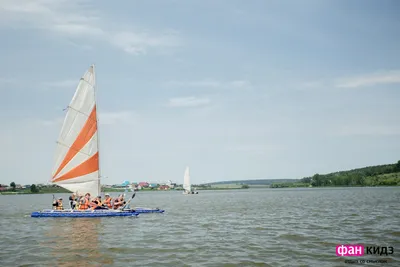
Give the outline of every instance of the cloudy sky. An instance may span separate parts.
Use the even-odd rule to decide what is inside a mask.
[[[55,144],[65,114],[63,110],[71,99],[80,78],[91,64],[95,63],[97,74],[101,169],[104,176],[103,183],[119,183],[123,181],[183,181],[184,167],[189,164],[193,183],[228,180],[274,178],[299,178],[315,174],[379,164],[393,163],[400,159],[400,5],[396,0],[370,1],[337,1],[193,0],[114,1],[64,0],[0,0],[0,183],[36,183],[49,181],[54,162]]]

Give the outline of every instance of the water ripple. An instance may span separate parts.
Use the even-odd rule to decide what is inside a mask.
[[[335,189],[291,189],[223,191],[202,191],[199,195],[183,196],[178,192],[138,192],[133,204],[140,206],[160,207],[166,209],[166,214],[143,214],[136,218],[29,218],[32,211],[50,207],[52,195],[30,195],[0,196],[0,206],[2,213],[0,224],[2,231],[0,246],[0,266],[175,266],[346,266],[343,258],[335,256],[335,245],[343,243],[360,243],[370,246],[391,246],[396,249],[393,255],[364,257],[371,260],[386,259],[389,263],[384,266],[400,266],[398,249],[400,242],[400,199],[399,188],[337,188]]]

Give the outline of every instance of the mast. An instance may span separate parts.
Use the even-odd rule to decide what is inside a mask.
[[[98,194],[96,195],[101,195],[101,174],[100,159],[101,155],[100,150],[100,142],[99,126],[98,113],[96,113],[97,132],[97,148],[99,153],[98,158],[99,169],[98,172]],[[95,68],[95,64],[92,64],[93,73],[94,81],[94,96],[96,108],[96,110],[100,110],[98,108],[98,104],[96,96],[97,84]]]

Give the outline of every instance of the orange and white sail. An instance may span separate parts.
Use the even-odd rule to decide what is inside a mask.
[[[95,73],[94,66],[91,66],[82,77],[80,80],[75,93],[68,107],[66,115],[61,132],[57,141],[56,160],[52,176],[51,182],[75,193],[82,194],[90,193],[93,197],[101,194],[100,180],[98,136],[95,91]]]

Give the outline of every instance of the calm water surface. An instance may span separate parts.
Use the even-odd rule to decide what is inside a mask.
[[[400,187],[397,188],[346,188],[324,189],[259,189],[216,191],[202,191],[197,195],[186,196],[177,191],[161,192],[138,192],[132,204],[150,207],[158,207],[166,210],[165,214],[142,214],[135,218],[32,218],[28,215],[33,211],[51,207],[52,195],[30,195],[0,196],[0,266],[354,266],[335,256],[335,245],[344,243],[394,247],[394,255],[370,255],[362,259],[376,260],[383,259],[388,260],[388,264],[364,264],[368,266],[400,266]],[[65,200],[69,197],[65,194],[60,194]]]

